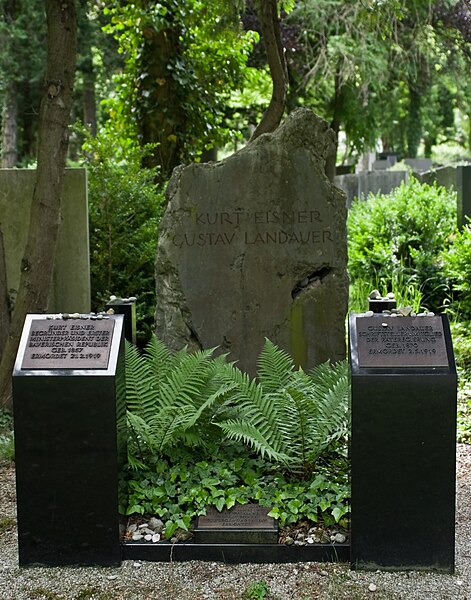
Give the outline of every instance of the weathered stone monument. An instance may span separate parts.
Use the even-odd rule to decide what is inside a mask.
[[[335,137],[325,122],[306,109],[298,109],[274,133],[264,135],[235,154],[220,162],[192,165],[176,169],[168,186],[168,207],[161,223],[156,266],[157,303],[156,320],[157,335],[174,350],[187,345],[191,348],[219,347],[244,370],[253,373],[265,336],[291,354],[298,365],[308,368],[328,359],[337,360],[345,356],[345,316],[347,308],[346,241],[346,211],[344,194],[331,184],[324,172],[325,158]]]

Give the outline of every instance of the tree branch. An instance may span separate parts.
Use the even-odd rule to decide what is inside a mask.
[[[285,107],[287,95],[288,75],[283,46],[281,41],[280,26],[277,9],[277,4],[276,0],[259,0],[258,7],[258,14],[261,26],[262,39],[264,40],[267,55],[267,59],[273,83],[273,87],[272,96],[268,107],[253,134],[250,141],[252,141],[264,133],[275,131],[281,120]]]

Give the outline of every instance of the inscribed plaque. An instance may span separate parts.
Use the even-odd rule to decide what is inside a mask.
[[[114,319],[96,321],[80,319],[60,320],[50,320],[38,319],[31,321],[31,326],[21,367],[22,370],[29,369],[107,369],[114,326]]]
[[[222,529],[265,529],[274,527],[274,519],[266,515],[271,509],[255,504],[248,504],[244,505],[236,505],[229,510],[225,509],[219,512],[212,507],[208,507],[206,516],[199,516],[198,527],[207,529],[211,528]]]
[[[400,318],[382,317],[357,317],[356,321],[359,367],[375,368],[394,367],[448,367],[448,359],[442,321],[440,317],[404,317]]]

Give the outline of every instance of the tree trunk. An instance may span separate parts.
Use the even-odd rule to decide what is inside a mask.
[[[8,337],[0,365],[0,406],[8,406],[11,401],[11,374],[25,317],[28,312],[47,312],[49,293],[52,281],[54,261],[59,225],[63,178],[68,144],[68,126],[72,103],[76,53],[76,11],[75,0],[45,0],[48,36],[47,62],[45,88],[40,110],[38,152],[36,183],[34,188],[27,244],[21,264],[21,277]]]
[[[262,134],[274,131],[278,126],[282,118],[286,104],[288,81],[288,75],[284,51],[281,40],[280,26],[277,9],[277,0],[259,0],[258,13],[261,26],[262,39],[264,40],[269,68],[273,83],[272,96],[269,105],[262,118],[251,137],[251,141],[255,139]]]
[[[170,176],[174,168],[181,164],[184,151],[183,133],[186,129],[187,115],[182,105],[185,99],[182,95],[184,90],[179,89],[178,79],[169,67],[178,61],[181,50],[180,43],[181,30],[178,21],[171,12],[176,10],[167,2],[168,10],[166,20],[169,25],[166,29],[156,30],[150,23],[143,29],[143,44],[140,56],[140,69],[143,74],[138,81],[138,104],[141,144],[157,144],[153,151],[146,156],[143,162],[145,167],[160,167],[160,179],[165,180]],[[149,6],[150,0],[145,0],[143,7]]]
[[[422,97],[414,83],[409,85],[409,112],[407,124],[407,149],[409,158],[416,158],[422,135],[422,116],[421,111]]]
[[[338,137],[340,129],[343,98],[341,76],[341,65],[338,64],[335,76],[335,85],[333,107],[333,114],[330,126],[335,134],[335,143],[330,154],[326,158],[325,172],[329,180],[333,182],[336,171],[336,164],[338,145]]]
[[[83,123],[88,129],[92,136],[96,137],[97,129],[97,117],[95,88],[96,84],[96,71],[93,62],[93,48],[95,41],[95,27],[92,23],[88,14],[88,0],[79,0],[77,7],[77,34],[78,54],[81,58],[77,65],[77,71],[81,71],[83,82],[82,98],[83,108]]]
[[[7,88],[5,94],[2,118],[2,145],[1,168],[14,168],[17,164],[18,159],[17,150],[17,125],[18,114],[17,93],[16,84],[12,81]]]

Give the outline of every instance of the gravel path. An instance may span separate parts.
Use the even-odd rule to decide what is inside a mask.
[[[110,600],[179,599],[186,600],[254,598],[277,599],[338,599],[361,600],[365,599],[438,600],[471,600],[471,446],[459,444],[457,448],[457,498],[456,533],[457,547],[456,560],[457,570],[455,575],[409,573],[351,572],[346,564],[304,563],[300,564],[232,565],[196,561],[184,563],[146,563],[127,561],[119,568],[33,568],[19,569],[18,565],[14,479],[14,470],[10,467],[0,467],[0,600]]]

